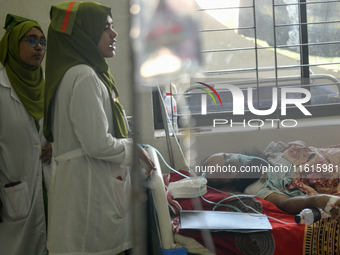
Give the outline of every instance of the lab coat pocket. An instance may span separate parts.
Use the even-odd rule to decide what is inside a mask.
[[[117,209],[117,214],[119,218],[124,217],[127,211],[128,211],[130,198],[130,190],[131,186],[130,182],[130,178],[127,178],[127,180],[123,181],[115,179],[113,184],[113,188],[115,200],[115,204]]]
[[[14,186],[7,187],[3,187],[2,189],[3,199],[3,205],[8,214],[9,217],[13,220],[23,219],[23,218],[27,217],[29,210],[29,205],[28,186],[26,181],[22,181],[22,182]]]

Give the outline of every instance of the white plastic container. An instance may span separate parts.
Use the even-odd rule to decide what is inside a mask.
[[[167,122],[169,133],[169,134],[173,134],[173,133],[177,134],[178,132],[178,123],[177,108],[177,104],[175,98],[170,94],[172,93],[166,93],[164,100],[165,105],[166,109],[167,117]]]

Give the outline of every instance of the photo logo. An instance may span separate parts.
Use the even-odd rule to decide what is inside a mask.
[[[206,115],[207,113],[207,99],[206,94],[202,94],[201,97],[201,103],[202,101],[201,108],[201,113],[202,115]],[[218,98],[221,105],[222,107],[222,102],[220,97],[216,90],[211,86],[202,82],[196,82],[198,83],[205,86],[210,89],[210,90],[214,92],[214,93],[217,97]],[[198,89],[200,89],[207,93],[213,100],[215,104],[216,105],[217,105],[216,101],[213,95],[206,89],[199,87],[195,87]]]
[[[309,90],[302,88],[296,88],[289,87],[285,88],[281,88],[281,114],[286,116],[286,109],[288,104],[294,105],[306,116],[311,114],[302,104],[308,102],[311,98],[311,94]],[[251,112],[256,115],[263,116],[272,114],[276,110],[278,103],[277,97],[278,91],[277,87],[272,87],[272,105],[270,109],[264,110],[260,110],[256,109],[253,105],[253,101],[252,88],[248,88],[247,99],[248,107]],[[244,97],[243,93],[241,89],[234,85],[225,85],[225,88],[230,90],[233,98],[233,115],[244,115]],[[202,94],[201,114],[206,116],[207,108],[206,94]],[[291,99],[287,98],[287,93],[300,93],[305,94],[305,98],[295,98]],[[198,83],[208,87],[214,92],[222,104],[220,97],[214,88],[202,82],[198,82]],[[216,106],[216,102],[210,92],[204,89],[198,87],[198,89],[201,89],[208,93],[213,99]]]
[[[268,116],[275,112],[279,105],[278,96],[280,96],[281,100],[280,102],[281,114],[283,116],[287,115],[287,107],[290,105],[294,105],[298,109],[306,116],[310,116],[312,115],[303,104],[309,102],[311,99],[311,92],[305,88],[295,87],[280,87],[280,93],[277,87],[272,87],[272,103],[269,109],[255,109],[253,102],[253,88],[248,86],[246,100],[247,100],[248,110],[255,115],[260,116]],[[245,115],[245,96],[242,90],[235,85],[225,84],[222,89],[228,89],[232,96],[233,115]],[[236,125],[240,125],[252,127],[261,127],[265,124],[263,120],[259,119],[243,120],[243,122],[233,122],[233,120],[219,119],[214,119],[213,126],[230,124],[230,126]],[[201,115],[207,115],[207,93],[213,100],[216,106],[217,105],[216,101],[212,94],[206,88],[196,87],[202,90],[206,93],[201,95]],[[294,127],[297,125],[297,121],[293,119],[282,120],[278,119],[267,119],[265,121],[270,122],[273,128],[276,122],[280,122],[283,127]],[[203,85],[213,91],[219,100],[222,107],[222,101],[219,94],[217,92],[212,86],[202,82],[196,82],[199,84]],[[289,98],[288,94],[301,94],[301,98]],[[292,122],[294,125],[287,125],[287,122]]]

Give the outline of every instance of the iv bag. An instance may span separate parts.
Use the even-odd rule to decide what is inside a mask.
[[[198,29],[198,23],[195,14],[195,3],[191,0],[142,0],[131,5],[132,21],[132,25],[130,33],[132,43],[135,65],[135,80],[146,85],[154,86],[158,82],[172,80],[182,74],[189,74],[198,68],[201,63],[200,54],[200,43]]]

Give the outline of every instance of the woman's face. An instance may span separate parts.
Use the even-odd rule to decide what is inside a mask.
[[[116,47],[115,46],[116,39],[115,39],[118,35],[119,34],[115,31],[114,30],[112,24],[113,24],[112,19],[110,16],[108,16],[104,31],[97,46],[99,50],[104,58],[109,58],[114,56]]]
[[[44,41],[46,40],[45,37],[39,28],[35,27],[34,27],[26,33],[23,37],[19,43],[19,53],[21,58],[23,62],[30,66],[35,67],[39,66],[44,56],[45,50],[39,43],[36,47],[32,47],[27,44],[27,41],[23,40],[24,38],[37,40]]]

